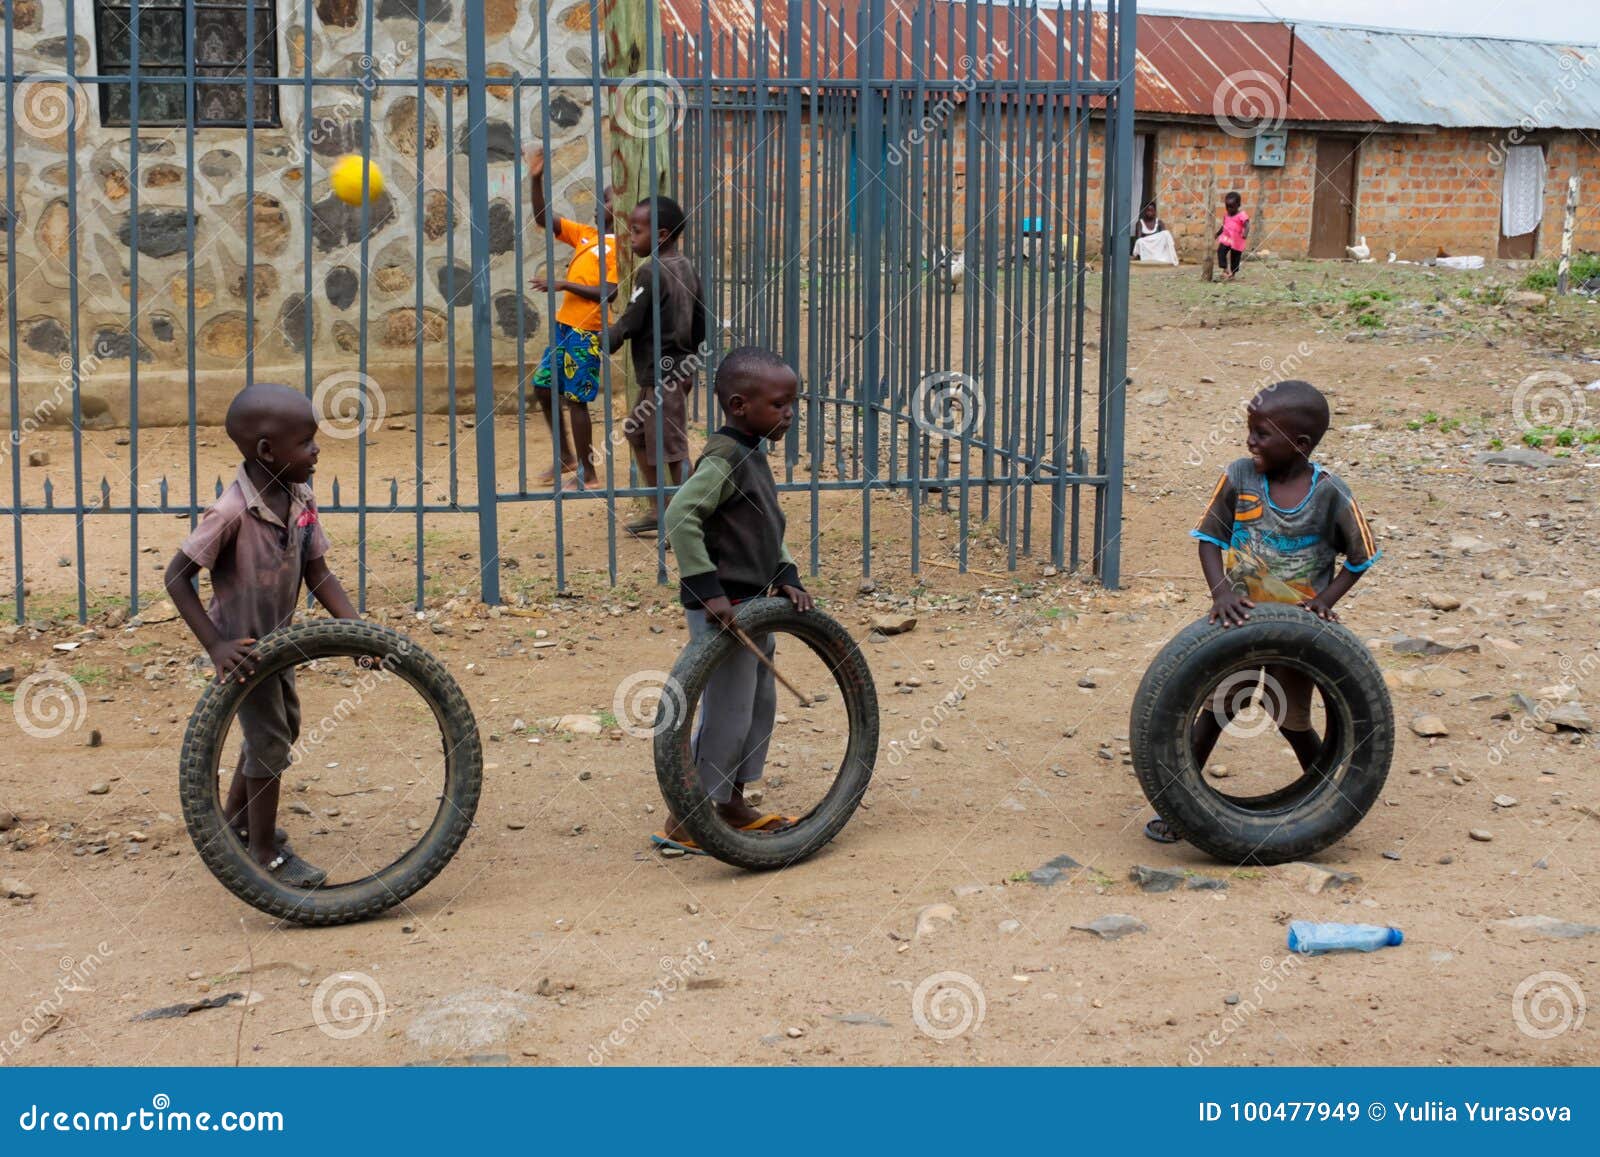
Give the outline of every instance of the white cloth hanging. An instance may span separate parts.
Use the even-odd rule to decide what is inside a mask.
[[[1537,144],[1509,147],[1504,161],[1501,232],[1504,237],[1518,237],[1536,230],[1542,219],[1544,195],[1545,161],[1542,147]]]
[[[1130,209],[1132,218],[1136,220],[1140,217],[1147,198],[1144,186],[1145,159],[1147,144],[1149,139],[1147,135],[1142,133],[1134,135],[1134,151],[1132,161],[1132,192]]]

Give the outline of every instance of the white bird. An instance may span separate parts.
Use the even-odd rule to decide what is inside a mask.
[[[938,279],[951,292],[955,292],[961,287],[965,273],[965,262],[964,253],[945,249],[941,246],[935,268]]]
[[[1359,239],[1359,243],[1355,246],[1346,246],[1347,256],[1356,261],[1366,261],[1370,256],[1370,250],[1366,243],[1366,239],[1363,234]]]

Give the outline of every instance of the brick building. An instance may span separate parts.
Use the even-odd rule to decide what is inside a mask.
[[[1139,14],[1135,201],[1155,200],[1185,260],[1198,260],[1212,244],[1211,209],[1229,189],[1240,191],[1254,219],[1253,243],[1285,256],[1343,257],[1345,246],[1364,235],[1375,257],[1427,258],[1440,252],[1521,259],[1552,254],[1559,243],[1568,176],[1578,176],[1583,189],[1574,241],[1579,249],[1600,247],[1600,47],[1384,31],[1337,25]],[[935,3],[921,40],[910,33],[912,0],[888,0],[888,76],[975,77],[949,121],[954,197],[966,197],[963,118],[992,100],[1007,101],[1006,82],[1022,71],[1050,80],[1064,66],[1048,44],[1065,36],[1069,10],[1047,4],[985,17],[980,40],[967,44],[967,4]],[[789,0],[712,0],[706,27],[701,0],[662,0],[669,55],[684,76],[699,74],[701,46],[712,54],[715,74],[751,76],[758,16],[771,76],[784,76]],[[819,11],[806,0],[799,52],[808,62],[820,54],[838,78],[859,79],[855,46],[861,0]],[[1098,204],[1102,135],[1092,125],[1087,204]],[[1093,52],[1079,65],[1104,78],[1106,28],[1096,13]],[[1085,227],[1091,244],[1099,244],[1099,216],[1091,211]],[[953,241],[959,244],[963,212],[956,211]],[[1071,213],[1057,204],[1053,218],[1059,226]]]

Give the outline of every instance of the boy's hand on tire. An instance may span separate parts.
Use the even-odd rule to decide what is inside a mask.
[[[733,622],[735,613],[731,601],[725,596],[718,596],[704,601],[703,609],[709,620],[724,628],[731,626]]]
[[[254,665],[248,661],[249,653],[256,643],[254,637],[230,640],[221,640],[207,652],[214,665],[219,682],[225,682],[237,671],[240,683],[246,681],[254,672]]]
[[[813,610],[815,606],[812,596],[802,588],[788,585],[780,586],[781,592],[794,606],[797,611],[806,612]]]
[[[1241,625],[1249,619],[1249,610],[1254,608],[1255,604],[1248,598],[1231,590],[1214,596],[1212,608],[1207,622],[1214,623],[1221,622],[1224,627]]]
[[[1322,601],[1322,597],[1318,595],[1301,601],[1298,605],[1304,609],[1310,611],[1325,621],[1336,622],[1341,621],[1331,605]]]

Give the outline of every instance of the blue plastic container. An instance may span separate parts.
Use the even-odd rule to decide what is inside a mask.
[[[1404,936],[1399,928],[1379,926],[1295,921],[1290,924],[1288,934],[1288,946],[1290,950],[1303,955],[1316,955],[1339,951],[1353,951],[1370,952],[1381,948],[1400,945]]]

